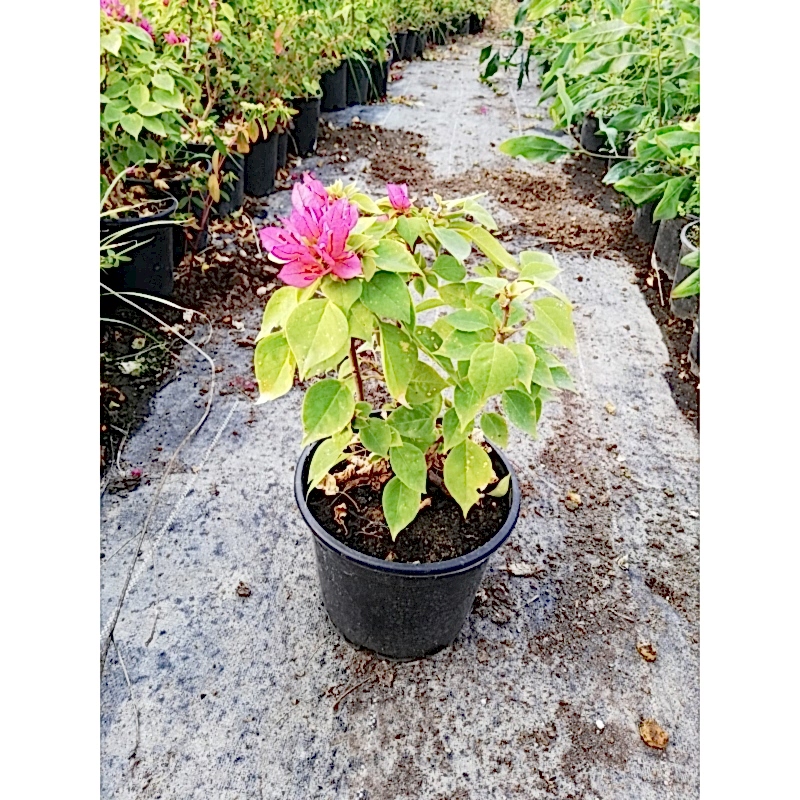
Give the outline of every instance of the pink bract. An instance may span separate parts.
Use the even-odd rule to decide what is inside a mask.
[[[387,191],[390,202],[392,206],[395,210],[403,211],[411,207],[411,204],[408,193],[408,188],[406,184],[397,184],[387,183]]]
[[[179,43],[179,37],[175,33],[175,32],[171,30],[166,34],[164,36],[166,43],[171,45],[175,45]]]
[[[347,238],[359,219],[357,208],[344,198],[335,200],[329,196],[323,185],[307,173],[301,182],[294,184],[292,195],[293,209],[290,216],[281,220],[283,227],[273,226],[262,228],[259,233],[263,246],[274,260],[284,264],[278,277],[289,285],[300,288],[306,287],[322,276],[331,273],[344,281],[362,273],[361,262],[357,255],[346,247]]]

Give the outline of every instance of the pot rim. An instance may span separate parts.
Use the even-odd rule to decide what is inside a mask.
[[[688,238],[687,233],[689,228],[696,225],[699,225],[700,221],[699,217],[692,219],[681,229],[680,236],[681,244],[688,248],[691,253],[698,249]]]
[[[520,508],[520,489],[517,476],[506,454],[491,441],[487,441],[510,475],[511,503],[507,518],[497,533],[480,547],[459,557],[442,561],[421,563],[389,562],[357,551],[342,543],[326,531],[312,514],[306,502],[303,471],[305,464],[309,463],[314,451],[323,440],[319,440],[308,445],[302,452],[298,460],[294,480],[295,499],[301,514],[317,541],[342,556],[362,566],[386,573],[407,577],[426,577],[457,573],[469,570],[484,562],[507,540],[516,524]]]
[[[178,200],[171,193],[153,186],[152,182],[146,181],[142,179],[132,179],[128,182],[135,185],[143,185],[148,187],[151,192],[158,195],[163,195],[152,200],[166,200],[171,201],[168,208],[157,213],[146,217],[122,218],[100,217],[101,228],[108,226],[110,229],[114,227],[119,228],[134,227],[144,223],[160,221],[169,219],[177,210]]]

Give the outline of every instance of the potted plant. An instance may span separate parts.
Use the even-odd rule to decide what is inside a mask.
[[[511,535],[519,507],[519,485],[510,462],[500,449],[508,443],[508,422],[534,436],[543,404],[558,389],[575,389],[566,370],[550,348],[575,346],[571,304],[551,282],[559,271],[550,255],[532,250],[513,257],[490,232],[497,225],[474,196],[423,207],[413,204],[404,185],[387,185],[388,195],[375,202],[352,185],[325,186],[307,175],[292,190],[292,216],[259,232],[265,251],[282,267],[279,276],[285,284],[267,302],[253,358],[262,403],[289,392],[296,378],[312,381],[303,402],[304,449],[296,470],[295,495],[301,514],[311,530],[324,605],[333,623],[349,642],[394,659],[420,658],[450,645],[466,618],[490,556]],[[475,248],[481,259],[468,275],[466,263]]]
[[[680,257],[673,281],[673,286],[670,296],[670,306],[673,314],[679,318],[697,320],[699,316],[700,272],[700,252],[699,248],[700,226],[699,220],[695,220],[684,226],[680,234]]]

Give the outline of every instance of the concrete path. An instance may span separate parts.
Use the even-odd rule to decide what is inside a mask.
[[[258,800],[477,800],[515,798],[689,799],[699,797],[699,459],[697,433],[676,408],[663,372],[669,356],[626,262],[559,253],[562,287],[577,305],[578,353],[566,359],[580,391],[547,405],[536,442],[513,434],[508,450],[524,489],[522,514],[510,541],[494,558],[471,615],[453,647],[424,662],[386,663],[343,643],[322,610],[309,537],[293,501],[292,479],[301,439],[299,390],[258,408],[237,387],[251,378],[252,350],[236,343],[256,333],[262,309],[255,307],[235,318],[245,328],[221,327],[206,348],[218,370],[210,417],[182,452],[160,498],[121,615],[102,682],[102,797],[123,799]],[[490,145],[534,123],[536,87],[498,96],[475,80],[479,42],[471,42],[439,61],[413,63],[391,93],[419,99],[423,106],[392,104],[356,111],[362,119],[428,136],[428,171],[450,176],[476,163],[491,169],[509,164]],[[203,412],[211,377],[209,362],[186,348],[178,375],[155,396],[150,415],[127,444],[123,458],[145,476],[136,491],[107,493],[102,497],[102,628],[115,606],[136,545],[119,548],[139,531],[171,453]],[[666,751],[650,749],[639,736],[639,722],[655,718],[670,736]],[[323,180],[356,176],[376,191],[361,163],[321,169]],[[281,192],[263,206],[269,216],[286,208],[289,193]],[[638,642],[653,643],[658,657],[650,664],[636,651]],[[517,251],[535,242],[518,240],[508,246]],[[251,590],[246,598],[236,592],[241,581]],[[352,111],[333,116],[342,126]]]

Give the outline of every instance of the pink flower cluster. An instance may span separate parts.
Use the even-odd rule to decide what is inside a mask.
[[[390,203],[395,210],[404,211],[410,208],[411,204],[409,197],[407,184],[397,184],[387,183],[387,192]]]
[[[107,17],[122,22],[134,22],[134,20],[130,15],[126,6],[119,0],[100,0],[100,7]],[[150,38],[154,38],[153,28],[148,19],[139,11],[135,23],[152,37]]]
[[[189,42],[189,38],[187,34],[178,35],[172,30],[163,36],[167,44],[172,45],[184,44]]]
[[[346,240],[358,221],[358,209],[345,198],[336,199],[329,196],[323,184],[306,172],[302,182],[295,183],[292,193],[293,210],[290,216],[281,220],[283,227],[265,227],[258,232],[265,249],[275,261],[284,264],[278,277],[289,285],[300,288],[306,287],[322,276],[331,273],[342,281],[361,275],[362,269],[360,259],[355,253],[347,249]]]

